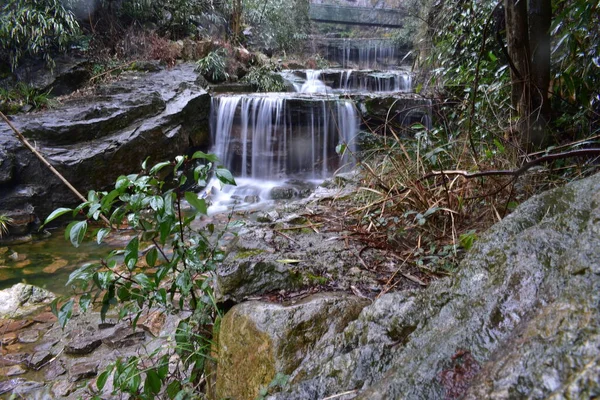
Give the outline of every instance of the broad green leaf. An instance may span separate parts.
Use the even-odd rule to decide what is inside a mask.
[[[160,377],[157,372],[153,369],[146,371],[146,378],[144,388],[147,394],[158,394],[161,388],[162,384]]]
[[[88,293],[86,293],[82,295],[79,300],[79,304],[81,311],[85,313],[88,310],[92,300],[91,295]]]
[[[134,268],[138,260],[139,242],[139,238],[136,236],[130,240],[126,247],[125,252],[124,262],[127,267],[130,271]]]
[[[72,315],[72,310],[74,302],[74,301],[75,300],[71,299],[61,307],[59,311],[57,316],[59,324],[60,324],[61,328],[64,328],[71,317]]]
[[[192,159],[203,159],[207,160],[211,162],[216,162],[218,161],[218,157],[214,154],[207,154],[201,151],[197,151],[192,155]]]
[[[100,228],[97,233],[97,243],[100,244],[101,244],[105,237],[111,232],[110,228]]]
[[[104,371],[98,376],[98,377],[96,381],[96,385],[99,391],[103,391],[102,390],[104,387],[111,372],[111,371],[112,370],[108,369]]]
[[[167,394],[171,400],[175,398],[181,390],[181,384],[178,380],[173,380],[167,387]]]
[[[123,192],[129,185],[131,183],[128,177],[124,176],[120,176],[117,180],[115,184],[115,189],[121,192]]]
[[[79,247],[84,238],[85,234],[87,230],[87,221],[76,221],[71,226],[71,224],[67,227],[69,236],[69,240],[70,240],[74,247]]]
[[[73,284],[77,281],[81,281],[86,282],[90,280],[92,276],[96,271],[96,269],[100,264],[89,263],[91,264],[85,264],[71,273],[67,282],[66,285],[69,286]]]
[[[216,172],[216,176],[222,183],[227,184],[236,185],[235,179],[229,170],[225,168],[217,168]]]
[[[191,205],[200,213],[204,215],[208,214],[207,213],[207,207],[205,199],[199,199],[197,195],[198,194],[196,194],[192,192],[185,192],[184,196],[185,196],[186,201]]]
[[[140,284],[144,290],[149,290],[153,289],[154,285],[153,284],[150,280],[147,275],[141,273],[134,276],[134,280]]]
[[[147,263],[149,267],[153,268],[155,266],[158,256],[158,251],[156,247],[154,247],[148,251],[145,257],[146,259],[146,263]]]
[[[165,167],[171,164],[171,162],[168,162],[167,161],[159,163],[152,167],[148,174],[152,175],[155,174],[161,170]]]
[[[57,218],[67,213],[72,211],[72,209],[70,208],[59,208],[55,210],[54,210],[45,220],[42,226],[46,225],[47,224]]]
[[[344,155],[345,152],[347,148],[347,146],[345,143],[341,143],[336,146],[335,150],[338,155]]]
[[[160,196],[156,195],[158,196],[152,196],[149,203],[150,207],[155,211],[161,211],[164,207],[164,199]]]

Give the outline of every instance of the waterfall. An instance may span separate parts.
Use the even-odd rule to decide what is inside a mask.
[[[290,177],[298,177],[314,179],[324,179],[350,160],[347,155],[342,159],[334,152],[338,143],[346,143],[349,149],[353,149],[352,144],[359,128],[359,120],[353,104],[347,100],[301,99],[253,95],[215,96],[212,101],[211,123],[213,146],[213,150],[225,165],[238,177],[267,180],[275,180]]]

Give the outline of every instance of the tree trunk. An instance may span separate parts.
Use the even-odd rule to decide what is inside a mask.
[[[518,121],[516,125],[521,146],[526,151],[543,146],[547,141],[546,127],[550,118],[550,107],[548,99],[548,92],[550,76],[550,40],[549,31],[551,19],[551,0],[521,0],[505,0],[506,28],[508,53],[513,62],[516,70],[511,70],[512,98],[512,105],[518,115]]]

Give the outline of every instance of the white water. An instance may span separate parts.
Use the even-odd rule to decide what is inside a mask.
[[[310,99],[252,95],[223,96],[213,97],[212,108],[211,127],[214,153],[219,156],[223,164],[239,177],[258,179],[283,179],[289,177],[298,176],[315,179],[328,177],[346,161],[340,158],[335,151],[335,147],[340,143],[351,145],[358,131],[359,125],[358,117],[353,104],[346,100]]]
[[[406,71],[401,70],[387,71],[358,71],[350,69],[346,70],[340,70],[333,69],[329,70],[284,71],[280,74],[293,85],[296,92],[303,93],[329,93],[352,92],[403,93],[411,92],[413,90],[412,83],[412,74]]]
[[[314,181],[323,180],[350,163],[354,140],[359,130],[359,119],[353,103],[348,100],[299,98],[252,95],[225,95],[212,98],[211,132],[213,144],[213,151],[234,175],[238,184],[236,188],[226,187],[220,191],[210,188],[203,194],[212,198],[211,212],[217,212],[234,204],[262,202],[269,199],[271,190],[278,186],[285,186],[288,179],[298,178],[304,181]],[[342,157],[335,152],[337,144],[346,144],[348,150]]]

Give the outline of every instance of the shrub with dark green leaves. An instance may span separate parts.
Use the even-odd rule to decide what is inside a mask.
[[[280,92],[285,91],[286,87],[282,77],[271,70],[273,69],[266,65],[264,66],[256,67],[252,67],[246,76],[242,80],[243,82],[250,83],[256,91],[263,92]]]
[[[107,216],[111,224],[96,230],[92,236],[100,244],[106,237],[125,225],[133,235],[124,249],[113,251],[102,260],[84,265],[71,274],[67,285],[77,289],[81,295],[76,299],[58,300],[51,305],[63,328],[71,317],[76,301],[82,312],[91,309],[94,303],[100,307],[101,319],[105,318],[110,308],[115,307],[119,310],[119,318],[131,318],[134,326],[144,311],[158,310],[166,314],[184,312],[186,316],[178,325],[172,347],[160,347],[154,352],[115,361],[97,379],[98,390],[102,392],[109,376],[113,377],[113,394],[128,393],[132,398],[141,399],[168,398],[191,398],[206,377],[204,366],[209,355],[212,329],[219,315],[213,296],[216,266],[226,256],[218,243],[231,225],[219,230],[212,223],[199,225],[197,219],[207,215],[208,204],[194,192],[188,190],[191,184],[204,187],[212,174],[223,184],[236,184],[230,171],[218,166],[216,156],[196,151],[191,157],[183,156],[148,167],[144,161],[141,173],[119,177],[110,192],[89,191],[88,200],[75,209],[58,208],[45,220],[46,224],[65,214],[86,217],[69,223],[64,236],[77,248],[86,237],[91,223]],[[178,360],[175,367],[173,358],[176,354]]]
[[[219,49],[211,52],[203,58],[197,61],[196,71],[203,75],[208,81],[215,83],[226,81],[229,77],[226,68],[226,51],[223,49]]]
[[[41,55],[51,69],[54,65],[52,54],[56,52],[65,50],[74,37],[79,33],[79,26],[73,14],[65,8],[60,0],[7,0],[0,10],[0,56],[14,70],[23,56],[36,56]]]

